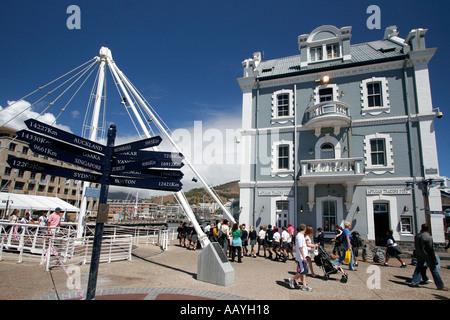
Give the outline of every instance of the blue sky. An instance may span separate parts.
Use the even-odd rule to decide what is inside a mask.
[[[339,27],[352,26],[352,44],[382,39],[385,27],[397,25],[400,37],[405,38],[410,30],[416,28],[427,28],[426,40],[428,47],[439,47],[429,65],[433,104],[444,112],[444,117],[436,121],[437,138],[441,175],[450,176],[449,120],[450,112],[447,99],[450,49],[449,39],[450,24],[446,16],[450,9],[450,3],[446,1],[296,1],[288,0],[228,1],[204,0],[177,1],[133,0],[105,0],[85,1],[77,0],[21,1],[3,0],[0,4],[0,35],[2,40],[0,54],[0,107],[6,107],[9,101],[14,101],[97,55],[101,46],[108,44],[116,63],[172,129],[192,127],[195,120],[217,125],[224,118],[231,127],[238,128],[240,124],[242,95],[236,79],[242,76],[241,61],[251,57],[254,51],[263,51],[265,60],[298,54],[297,36],[311,31],[320,25],[329,24]],[[91,84],[89,83],[86,95],[76,99],[58,120],[70,128],[76,135],[80,133]],[[68,6],[75,4],[81,8],[81,30],[69,30],[66,26]],[[381,29],[367,29],[366,22],[370,15],[365,12],[369,5],[378,5],[381,10]],[[118,135],[132,135],[134,129],[129,125],[124,125],[120,112],[113,111],[107,116],[118,125]],[[113,82],[109,80],[112,109],[121,107]],[[40,112],[47,100],[36,106],[35,111]],[[59,113],[57,109],[49,111]]]

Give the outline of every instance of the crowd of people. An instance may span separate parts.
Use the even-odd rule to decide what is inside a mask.
[[[297,267],[295,276],[289,279],[289,285],[293,289],[298,285],[302,291],[314,291],[307,283],[307,276],[316,277],[313,266],[314,256],[318,254],[318,246],[324,250],[325,243],[323,230],[319,227],[314,238],[312,227],[301,223],[295,230],[290,222],[287,227],[278,228],[272,225],[260,226],[258,232],[253,225],[248,230],[245,224],[240,225],[236,223],[232,224],[226,218],[215,223],[211,223],[203,229],[211,242],[218,242],[221,246],[226,257],[232,262],[242,263],[244,256],[255,258],[262,257],[275,261],[285,262],[289,259],[296,261]],[[348,266],[348,270],[353,271],[358,264],[359,248],[362,243],[360,235],[357,231],[351,232],[352,222],[344,222],[344,227],[336,226],[335,237],[331,240],[333,244],[330,260],[334,267],[341,269],[345,262]],[[179,225],[178,230],[179,245],[193,250],[197,249],[197,233],[191,223],[184,223]],[[402,252],[392,236],[392,231],[388,231],[387,235],[385,267],[388,265],[389,257],[395,257],[401,264],[401,269],[407,266],[399,256]],[[418,260],[420,261],[414,273],[412,286],[416,287],[421,275],[425,280],[426,263],[431,264],[435,262],[435,257],[430,258],[423,253]],[[435,268],[430,267],[430,270],[438,288],[446,290]],[[425,242],[428,246],[431,240],[426,238]],[[416,247],[424,245],[416,243]],[[420,248],[421,253],[425,250]]]
[[[32,219],[30,212],[26,212],[22,218],[19,217],[19,210],[16,209],[12,211],[8,218],[8,222],[12,224],[18,223],[19,224],[39,224],[39,234],[42,235],[50,233],[50,234],[54,234],[60,225],[61,219],[61,208],[57,207],[54,211],[48,218],[47,216],[47,212],[44,212],[36,221]],[[12,227],[12,231],[15,238],[23,231],[27,236],[29,233],[29,229],[24,226],[22,227],[9,225],[5,231],[8,233]]]

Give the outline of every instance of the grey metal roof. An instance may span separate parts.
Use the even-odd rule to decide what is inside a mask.
[[[358,63],[373,62],[379,60],[404,57],[403,48],[400,44],[395,43],[387,39],[388,40],[380,40],[364,43],[351,45],[350,48],[351,60],[345,61],[339,60],[324,61],[320,63],[309,64],[308,66],[301,68],[300,66],[301,58],[300,54],[261,62],[256,69],[259,75],[259,78],[283,76],[288,76],[292,74],[304,71],[306,72],[310,70],[320,71],[320,69],[324,69],[332,67],[346,66],[351,64]]]

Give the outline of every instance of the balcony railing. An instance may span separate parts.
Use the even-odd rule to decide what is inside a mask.
[[[305,160],[301,161],[301,172],[302,176],[314,176],[331,175],[335,176],[340,175],[363,175],[363,158],[345,158],[343,159],[327,159],[309,160]]]
[[[334,127],[336,131],[337,131],[342,127],[349,126],[351,120],[349,114],[349,110],[350,106],[344,102],[338,101],[325,101],[310,107],[305,111],[306,115],[306,119],[305,126],[310,129],[314,129],[319,130],[325,127]],[[336,135],[338,132],[335,132]]]

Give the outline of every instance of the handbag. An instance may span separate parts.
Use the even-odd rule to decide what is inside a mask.
[[[350,263],[351,259],[351,252],[350,250],[352,249],[349,249],[345,252],[344,263]]]

